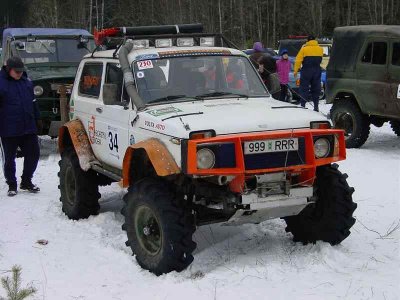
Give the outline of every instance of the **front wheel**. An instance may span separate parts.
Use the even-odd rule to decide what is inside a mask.
[[[128,193],[124,197],[125,204],[121,212],[125,218],[125,222],[121,228],[127,232],[128,241],[126,243],[131,249],[136,256],[137,261],[141,267],[150,271],[157,275],[174,271],[181,271],[191,264],[193,257],[192,253],[196,247],[196,243],[192,241],[192,236],[195,230],[194,219],[190,211],[184,208],[182,202],[169,184],[161,180],[149,178],[145,178],[128,189]]]
[[[349,186],[346,181],[347,175],[342,173],[338,170],[338,166],[336,164],[318,167],[315,189],[316,202],[309,205],[297,215],[284,218],[287,225],[286,231],[293,233],[293,240],[305,244],[310,243],[314,243],[319,240],[327,242],[333,245],[339,244],[350,235],[350,228],[354,225],[355,221],[353,217],[353,213],[357,206],[352,200],[352,196],[354,189]]]
[[[330,114],[333,124],[335,128],[343,129],[345,131],[346,147],[349,148],[359,148],[365,143],[368,138],[370,129],[370,123],[368,117],[362,113],[357,104],[356,104],[350,100],[339,100],[335,101],[331,109]]]
[[[62,211],[71,219],[77,220],[78,219],[87,218],[91,215],[96,215],[98,212],[100,207],[98,201],[100,197],[100,193],[98,191],[98,185],[96,179],[96,173],[91,170],[87,171],[83,171],[80,166],[78,158],[75,152],[72,148],[68,148],[61,154],[61,159],[59,163],[60,171],[58,174],[60,181],[59,187],[61,194],[60,200],[62,203]]]
[[[400,137],[400,121],[396,120],[391,120],[390,123],[392,129],[395,134]]]

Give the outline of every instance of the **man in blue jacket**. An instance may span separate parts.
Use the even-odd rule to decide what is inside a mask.
[[[35,193],[41,191],[38,187],[32,183],[32,178],[37,166],[40,153],[37,134],[37,124],[40,114],[34,95],[32,83],[24,71],[25,69],[22,60],[18,57],[12,57],[7,60],[6,65],[0,70],[0,142],[3,165],[3,169],[6,181],[9,187],[8,196],[15,196],[17,192],[16,166],[15,161],[18,146],[23,153],[24,159],[23,173],[21,179],[20,189]]]

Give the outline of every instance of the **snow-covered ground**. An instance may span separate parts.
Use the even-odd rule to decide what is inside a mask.
[[[352,230],[352,234],[341,245],[333,247],[325,243],[304,246],[291,240],[291,235],[286,233],[283,220],[273,220],[257,225],[245,225],[237,227],[227,227],[216,225],[200,227],[193,237],[198,244],[193,264],[186,270],[180,273],[175,272],[157,277],[139,267],[129,249],[125,245],[126,235],[120,228],[123,221],[120,211],[124,191],[115,185],[102,189],[101,213],[87,220],[71,221],[61,212],[58,188],[58,155],[49,153],[56,148],[50,141],[46,141],[46,150],[39,166],[34,182],[42,188],[41,193],[34,195],[22,192],[13,198],[7,198],[4,177],[0,172],[0,277],[15,264],[21,265],[24,284],[30,282],[39,290],[34,299],[124,299],[319,299],[400,299],[400,257],[399,246],[400,228],[400,139],[393,134],[389,126],[385,125],[381,128],[372,127],[371,137],[361,149],[348,150],[348,159],[340,164],[340,170],[349,174],[348,183],[355,188],[354,199],[358,206],[355,215],[357,221]],[[36,244],[40,238],[50,241],[47,245]],[[21,172],[22,160],[18,159],[18,172]],[[327,112],[328,106],[322,106],[322,110]],[[0,287],[0,296],[5,296],[4,292]]]

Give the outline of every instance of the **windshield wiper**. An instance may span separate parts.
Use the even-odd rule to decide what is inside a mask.
[[[169,95],[171,96],[167,96],[155,99],[148,102],[147,104],[157,103],[158,102],[162,102],[166,101],[179,99],[184,98],[192,98],[194,97],[189,97],[185,95]]]
[[[233,98],[238,98],[236,97],[245,98],[249,98],[249,96],[244,94],[235,93],[225,92],[211,92],[213,93],[208,93],[196,96],[195,98],[198,99],[202,99],[210,97],[228,96],[233,96]]]

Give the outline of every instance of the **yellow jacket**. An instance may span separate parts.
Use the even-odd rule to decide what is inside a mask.
[[[302,65],[304,70],[304,68],[315,67],[319,67],[321,63],[323,55],[323,49],[321,48],[316,40],[310,40],[304,44],[298,53],[296,57],[294,68],[294,74],[296,77],[298,70],[299,70]]]

